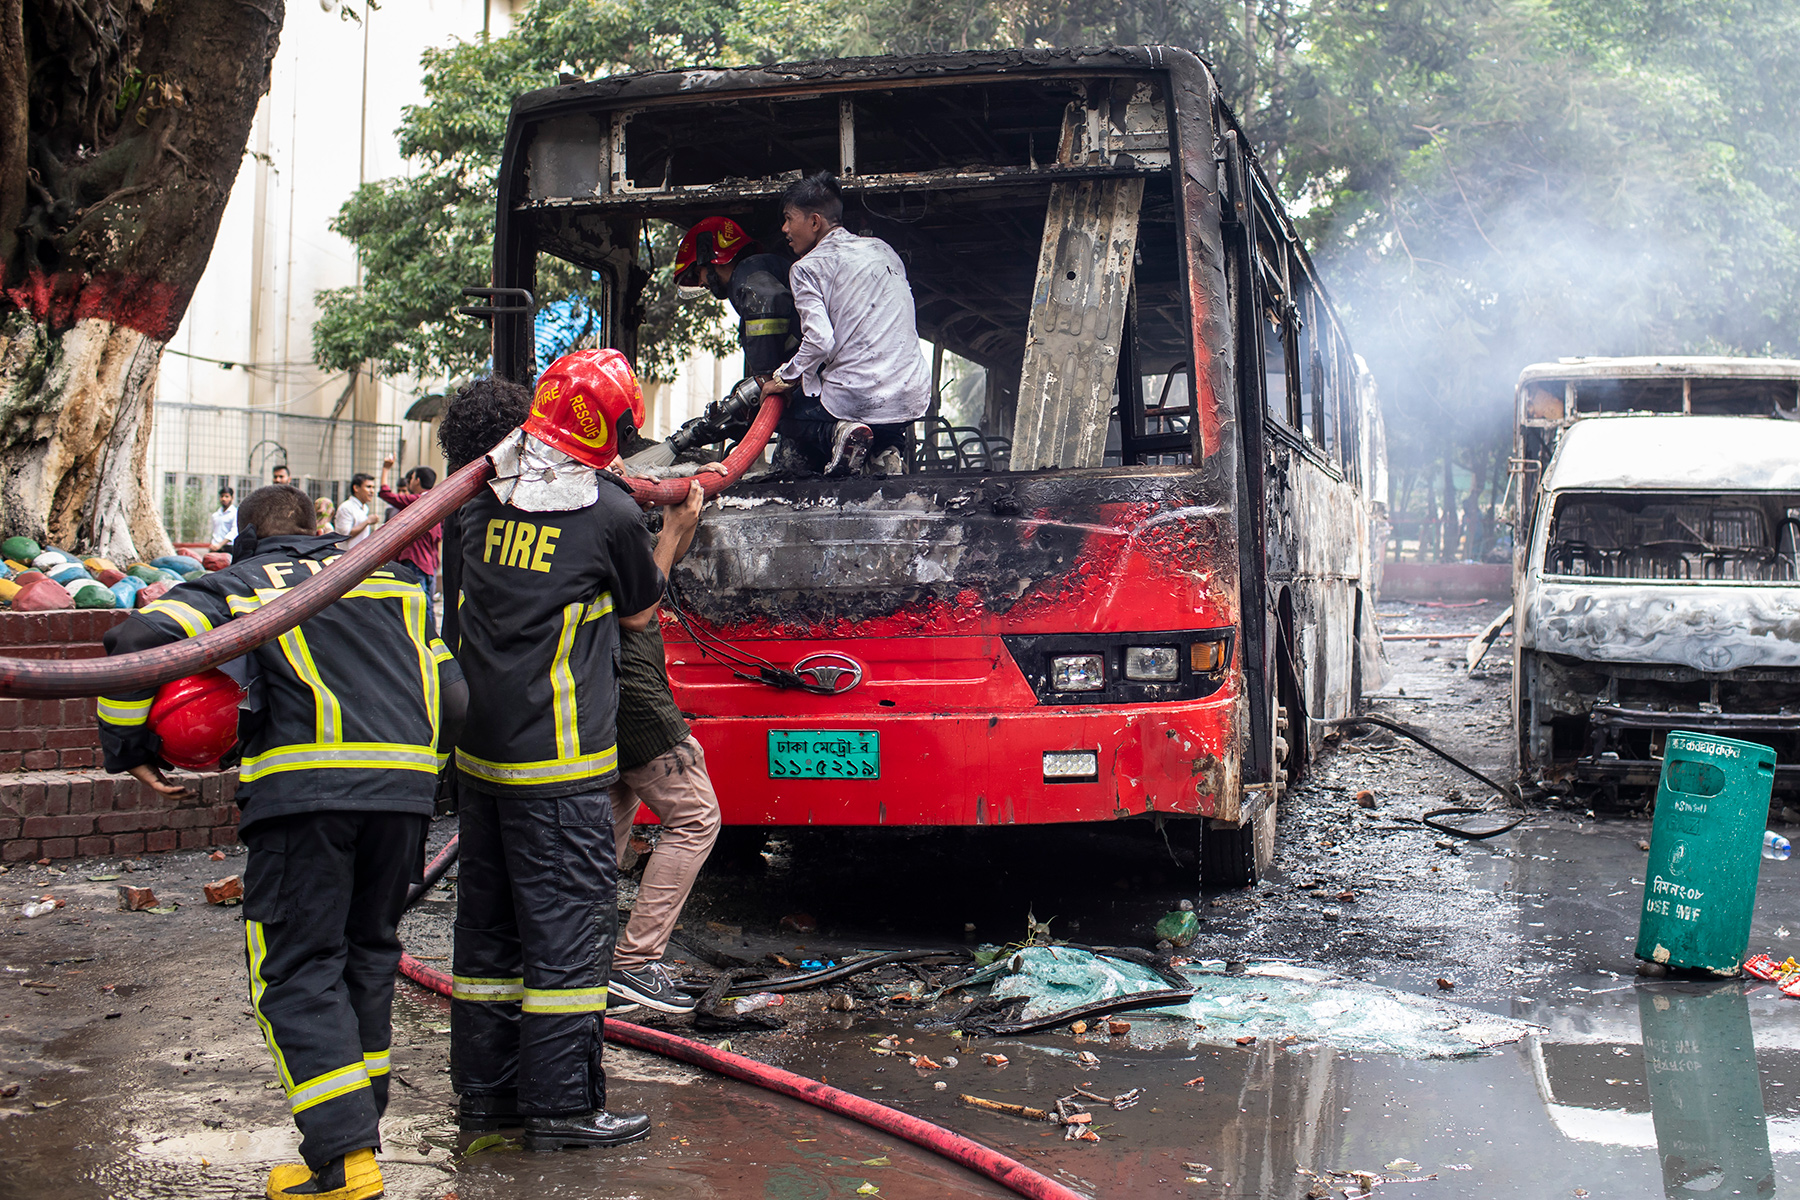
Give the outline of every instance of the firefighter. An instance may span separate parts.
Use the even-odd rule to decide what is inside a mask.
[[[739,342],[744,354],[744,374],[761,382],[769,379],[800,345],[798,318],[788,282],[789,261],[779,255],[757,252],[757,245],[735,221],[721,215],[699,220],[684,236],[674,264],[674,278],[679,287],[704,287],[717,298],[728,301],[739,318]]]
[[[483,380],[464,390],[447,410],[439,436],[453,467],[487,455],[497,477],[457,515],[462,565],[458,655],[470,682],[472,713],[457,747],[461,852],[453,961],[452,1062],[461,1126],[471,1130],[523,1125],[525,1145],[540,1150],[623,1144],[648,1134],[646,1115],[607,1113],[602,1053],[606,986],[616,934],[617,875],[609,787],[618,778],[615,724],[620,627],[643,630],[655,616],[664,585],[649,534],[623,481],[602,468],[616,456],[621,433],[644,420],[641,394],[631,366],[617,350],[589,350],[566,355],[542,375],[534,395],[506,381]],[[694,517],[671,508],[661,537],[690,537]]]
[[[243,909],[252,1006],[301,1137],[303,1164],[280,1164],[269,1175],[266,1196],[362,1200],[382,1194],[378,1123],[388,1100],[391,1001],[401,948],[396,933],[409,883],[422,879],[424,845],[440,764],[462,721],[467,695],[457,664],[426,626],[426,596],[409,571],[379,569],[324,611],[220,671],[149,690],[100,697],[97,715],[107,770],[134,775],[159,794],[178,798],[192,793],[163,776],[164,763],[208,770],[235,739],[239,750],[240,835],[248,846]],[[145,650],[204,632],[253,611],[319,571],[342,551],[338,535],[317,536],[311,499],[292,485],[272,485],[256,490],[240,508],[239,559],[230,567],[177,587],[104,635],[109,655]]]

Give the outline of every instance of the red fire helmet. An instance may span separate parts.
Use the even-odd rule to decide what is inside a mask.
[[[618,455],[618,421],[629,412],[637,429],[642,429],[646,419],[641,389],[632,367],[623,353],[615,349],[573,351],[558,359],[539,377],[531,411],[523,426],[525,432],[587,465],[602,469]]]
[[[730,262],[755,245],[741,226],[728,217],[715,216],[702,219],[686,232],[676,257],[673,269],[674,280],[680,286],[695,286],[698,281],[691,273],[698,264],[722,264]]]
[[[157,693],[148,718],[149,729],[161,739],[160,753],[170,764],[190,770],[211,770],[237,740],[239,700],[243,693],[237,683],[218,669],[212,669],[164,684]]]

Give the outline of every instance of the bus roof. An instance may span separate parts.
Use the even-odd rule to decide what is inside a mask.
[[[992,76],[1164,70],[1177,65],[1201,65],[1193,51],[1167,46],[1130,46],[1107,49],[976,51],[935,54],[828,59],[739,68],[683,69],[617,75],[591,81],[575,82],[525,93],[515,98],[512,113],[515,120],[549,110],[611,104],[638,104],[744,91],[794,91],[827,87],[863,88],[914,82],[962,82]]]
[[[1800,423],[1759,417],[1603,414],[1587,417],[1566,430],[1545,483],[1546,490],[1596,489],[1745,490],[1800,490]]]
[[[1520,386],[1539,380],[1709,377],[1776,379],[1800,379],[1800,360],[1720,356],[1584,357],[1561,358],[1553,362],[1535,363],[1523,369],[1518,382]]]

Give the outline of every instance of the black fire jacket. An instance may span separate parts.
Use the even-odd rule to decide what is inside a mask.
[[[239,726],[241,829],[263,819],[306,811],[346,810],[432,814],[438,772],[462,721],[467,696],[458,664],[426,625],[426,595],[409,572],[390,567],[378,570],[323,612],[247,655],[252,685]],[[317,572],[342,553],[338,538],[297,535],[262,539],[252,557],[177,587],[104,635],[108,654],[130,653],[194,636],[254,611]],[[147,726],[155,689],[102,696],[97,705],[105,769],[119,773],[156,759],[157,739]]]
[[[587,508],[564,512],[531,512],[506,506],[485,489],[459,511],[462,563],[458,658],[470,685],[470,714],[456,751],[456,764],[466,784],[491,794],[549,798],[594,790],[616,779],[619,639],[618,616],[639,613],[660,599],[665,582],[652,557],[652,543],[637,506],[616,476],[602,471],[598,500]]]

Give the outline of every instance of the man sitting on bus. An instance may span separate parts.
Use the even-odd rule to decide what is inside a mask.
[[[787,412],[782,432],[830,476],[855,474],[867,463],[872,473],[886,475],[902,473],[907,425],[926,414],[931,398],[931,374],[919,346],[914,303],[902,260],[884,240],[852,234],[842,226],[843,203],[836,179],[827,171],[797,180],[783,192],[783,230],[798,260],[790,271],[790,285],[801,322],[801,346],[764,386],[764,395],[802,387],[803,395]]]

